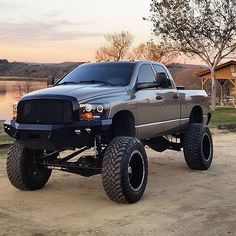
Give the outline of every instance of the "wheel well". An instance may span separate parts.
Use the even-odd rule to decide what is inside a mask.
[[[193,107],[193,108],[190,115],[190,121],[188,122],[193,123],[203,123],[203,112],[201,107],[200,106],[197,106]]]
[[[112,120],[111,133],[112,138],[119,136],[128,136],[135,137],[135,119],[133,115],[130,111],[120,111],[114,115]]]

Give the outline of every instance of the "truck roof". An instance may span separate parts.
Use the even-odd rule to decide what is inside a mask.
[[[155,61],[141,60],[124,60],[114,61],[110,60],[112,61],[103,61],[91,62],[88,63],[92,64],[120,64],[125,63],[132,64],[147,63],[151,63],[162,64],[160,63]]]

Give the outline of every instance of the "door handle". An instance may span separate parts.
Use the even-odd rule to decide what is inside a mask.
[[[172,97],[176,99],[179,98],[178,94],[176,94]]]
[[[164,98],[160,95],[157,95],[156,98],[158,100],[162,100]]]

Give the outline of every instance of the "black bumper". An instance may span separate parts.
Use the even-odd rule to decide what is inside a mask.
[[[59,150],[63,150],[73,148],[80,148],[85,146],[89,146],[93,140],[94,136],[108,131],[112,123],[112,119],[108,119],[104,120],[80,121],[71,124],[63,125],[59,124],[59,125],[30,124],[20,124],[13,120],[7,120],[4,124],[4,128],[6,133],[10,136],[23,142],[26,147],[33,149]]]

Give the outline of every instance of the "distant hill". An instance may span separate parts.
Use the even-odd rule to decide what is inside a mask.
[[[82,64],[84,62],[73,62],[53,63],[34,63],[14,62],[9,62],[6,60],[0,60],[0,76],[27,77],[46,78],[49,76],[53,76],[57,78],[60,77],[78,65]]]
[[[4,59],[0,60],[0,76],[24,77],[45,78],[49,76],[54,76],[55,78],[59,78],[70,70],[84,62],[74,62],[52,63],[35,63],[13,62],[9,62]],[[197,74],[208,68],[202,65],[198,65],[184,64],[173,63],[168,65],[167,66],[175,81],[177,85],[185,86],[187,88],[201,88],[201,80],[196,78]]]
[[[201,80],[197,78],[197,74],[207,69],[207,67],[203,65],[199,65],[185,64],[172,63],[172,64],[167,65],[167,67],[172,75],[175,81],[176,85],[183,86],[184,86],[189,89],[192,89],[201,88]]]

